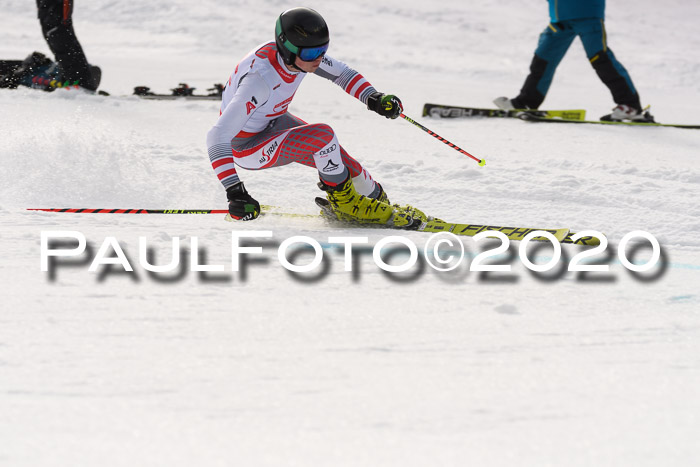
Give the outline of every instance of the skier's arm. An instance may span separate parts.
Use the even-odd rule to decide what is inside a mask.
[[[217,122],[207,134],[207,144],[210,161],[220,181],[226,189],[229,206],[229,213],[232,218],[239,220],[251,220],[257,218],[260,212],[260,204],[248,193],[238,175],[236,170],[231,148],[231,140],[242,131],[247,122],[257,109],[265,103],[270,95],[269,85],[256,73],[251,73],[240,79],[235,94],[223,109]]]
[[[361,74],[344,63],[326,55],[323,59],[320,66],[314,73],[319,76],[323,77],[332,81],[339,86],[349,94],[367,105],[367,100],[370,94],[377,91]]]
[[[231,140],[240,133],[249,119],[257,109],[266,102],[270,95],[269,85],[256,73],[252,73],[243,77],[240,81],[234,96],[222,110],[220,117],[216,123],[207,134],[207,145],[210,161],[219,179],[223,185],[227,189],[240,181],[236,172],[231,147]]]
[[[349,94],[366,104],[368,109],[388,118],[397,118],[403,109],[400,99],[393,95],[386,95],[377,91],[366,78],[358,72],[342,62],[325,55],[321,64],[314,73],[332,81],[343,89]]]

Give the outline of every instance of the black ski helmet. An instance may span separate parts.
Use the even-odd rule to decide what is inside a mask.
[[[301,7],[296,7],[283,12],[277,19],[275,33],[277,49],[283,60],[288,65],[293,65],[296,57],[300,54],[300,49],[307,48],[311,48],[323,46],[329,43],[329,32],[325,21],[319,13],[309,8]]]

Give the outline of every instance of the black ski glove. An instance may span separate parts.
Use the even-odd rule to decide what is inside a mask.
[[[399,98],[391,94],[387,95],[379,92],[374,92],[368,97],[367,108],[387,118],[396,119],[403,110],[402,104]]]
[[[246,190],[242,182],[239,182],[227,189],[227,197],[229,201],[229,214],[233,219],[246,221],[255,219],[259,216],[261,209],[260,205]]]

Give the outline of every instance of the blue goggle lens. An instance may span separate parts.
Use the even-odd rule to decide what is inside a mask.
[[[308,48],[301,48],[298,56],[301,60],[306,61],[313,61],[324,55],[327,51],[329,47],[329,43],[321,46]]]

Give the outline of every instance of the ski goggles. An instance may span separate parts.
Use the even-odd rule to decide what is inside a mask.
[[[326,54],[329,47],[329,43],[323,44],[325,45],[314,47],[306,47],[298,48],[297,56],[303,61],[309,62],[314,61]]]

